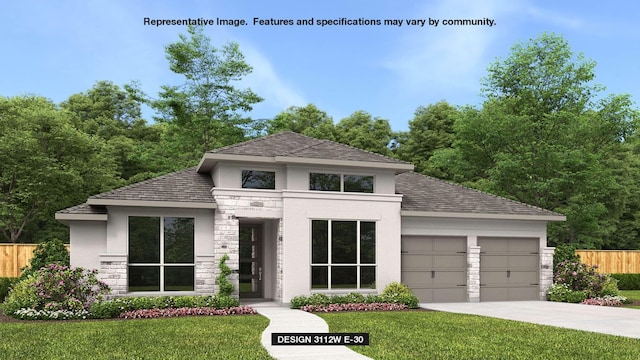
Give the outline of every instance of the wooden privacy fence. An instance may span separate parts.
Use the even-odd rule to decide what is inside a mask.
[[[8,244],[0,244],[0,277],[16,277],[20,276],[20,269],[28,265],[33,256],[33,252],[37,245],[35,244]],[[70,246],[66,244],[67,250],[69,250]]]
[[[580,255],[581,261],[590,265],[598,265],[597,271],[601,273],[640,273],[640,250],[576,250],[576,254]]]

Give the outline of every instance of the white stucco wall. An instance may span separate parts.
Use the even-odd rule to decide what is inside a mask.
[[[70,264],[74,267],[82,267],[90,269],[100,269],[100,261],[99,254],[104,253],[107,246],[106,242],[107,236],[107,222],[103,221],[72,221],[69,223],[70,233]]]
[[[333,193],[302,191],[283,191],[283,255],[284,259],[283,274],[283,288],[282,301],[287,304],[295,295],[311,295],[311,220],[316,219],[376,221],[376,289],[372,291],[380,292],[388,282],[400,281],[400,237],[401,231],[400,213],[401,195],[393,195]],[[332,292],[329,290],[314,290],[314,292]],[[342,290],[341,293],[352,291]]]

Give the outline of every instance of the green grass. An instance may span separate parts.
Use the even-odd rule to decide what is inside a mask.
[[[352,346],[355,351],[378,360],[390,359],[573,359],[637,359],[640,340],[525,323],[477,316],[439,312],[418,311],[357,313],[356,312],[327,314],[319,314],[328,323],[331,332],[370,332],[370,346]]]
[[[640,302],[640,290],[620,290],[618,295],[624,296],[629,300],[633,302]],[[640,306],[635,305],[630,305],[628,306],[624,306],[630,308],[640,309]]]
[[[268,320],[260,315],[237,316],[188,317],[164,319],[90,321],[63,322],[59,321],[24,323],[0,323],[0,353],[3,359],[189,359],[272,359],[260,344],[261,334],[268,324]]]

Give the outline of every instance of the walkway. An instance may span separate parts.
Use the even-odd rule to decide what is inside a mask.
[[[327,359],[346,360],[364,360],[369,358],[353,351],[345,346],[335,346],[331,345],[319,346],[297,345],[271,345],[271,333],[328,333],[328,326],[323,319],[313,314],[280,306],[275,303],[270,303],[262,303],[248,304],[260,314],[268,318],[270,323],[263,333],[261,342],[272,357],[281,360],[292,360],[296,359],[313,360],[323,360]]]
[[[640,310],[623,308],[564,303],[545,301],[515,301],[513,302],[449,303],[424,303],[419,305],[423,308],[447,312],[471,314],[559,327],[622,336],[640,339]]]

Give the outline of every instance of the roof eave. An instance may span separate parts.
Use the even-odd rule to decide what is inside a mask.
[[[131,200],[123,199],[111,199],[89,198],[86,203],[90,205],[113,206],[144,207],[169,208],[207,209],[216,209],[218,205],[214,202],[190,202],[168,201]]]
[[[557,222],[566,221],[566,216],[560,215],[537,215],[515,214],[504,214],[482,213],[467,213],[445,212],[415,211],[407,210],[401,210],[401,216],[412,217],[423,217],[446,218],[480,219],[511,220],[520,220],[543,221]]]
[[[68,224],[69,221],[101,221],[105,222],[108,221],[108,214],[85,214],[63,213],[56,213],[54,218],[64,224]]]
[[[299,164],[312,165],[335,166],[367,168],[389,170],[394,170],[397,175],[414,169],[414,165],[407,163],[399,163],[379,162],[348,160],[326,159],[299,157],[281,156],[266,156],[244,155],[209,153],[205,153],[197,167],[197,172],[202,173],[208,173],[215,167],[218,162],[225,161],[284,164]]]

